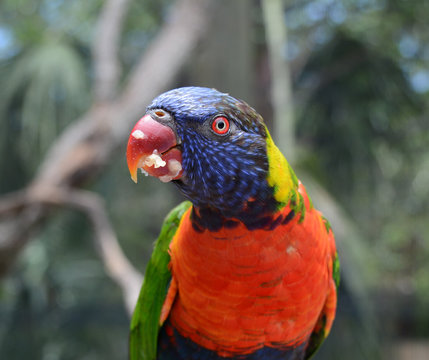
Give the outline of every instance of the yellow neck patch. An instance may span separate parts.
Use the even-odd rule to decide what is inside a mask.
[[[274,188],[274,199],[279,202],[281,207],[287,205],[292,196],[296,193],[298,186],[298,180],[293,170],[283,155],[274,143],[267,129],[267,137],[266,141],[267,145],[267,152],[269,167],[268,175],[267,179],[269,186]]]

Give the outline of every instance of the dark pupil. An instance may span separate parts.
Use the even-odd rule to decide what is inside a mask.
[[[217,127],[219,130],[223,130],[225,127],[225,122],[221,120],[217,122]]]

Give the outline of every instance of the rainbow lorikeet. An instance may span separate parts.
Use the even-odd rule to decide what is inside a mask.
[[[167,216],[146,271],[145,279],[131,323],[130,346],[131,359],[183,359],[188,360],[243,359],[261,360],[288,359],[309,359],[329,333],[335,316],[339,269],[334,237],[328,222],[314,207],[305,189],[284,157],[275,145],[261,116],[246,103],[213,89],[194,87],[185,87],[169,91],[154,99],[143,118],[137,122],[130,135],[127,150],[127,161],[132,178],[137,181],[137,168],[165,182],[173,182],[189,200],[179,205]]]

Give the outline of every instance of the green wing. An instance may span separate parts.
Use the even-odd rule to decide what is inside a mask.
[[[155,247],[146,269],[144,282],[141,289],[131,322],[129,352],[130,350],[130,360],[155,360],[156,356],[160,314],[167,293],[167,289],[171,278],[171,274],[168,268],[170,257],[168,251],[170,243],[179,225],[180,220],[187,209],[191,206],[190,202],[185,201],[172,210],[167,216],[162,227],[161,232],[155,244]]]
[[[310,360],[320,347],[326,338],[328,334],[326,332],[326,313],[322,312],[319,318],[318,323],[319,326],[317,332],[315,329],[312,333],[307,347],[305,355],[305,359]],[[332,276],[336,286],[337,292],[339,288],[340,278],[340,262],[337,253],[333,262],[333,272]]]

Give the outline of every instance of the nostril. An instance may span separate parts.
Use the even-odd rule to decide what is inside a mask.
[[[166,112],[162,110],[156,110],[155,113],[155,115],[161,118],[165,116],[166,114]]]

